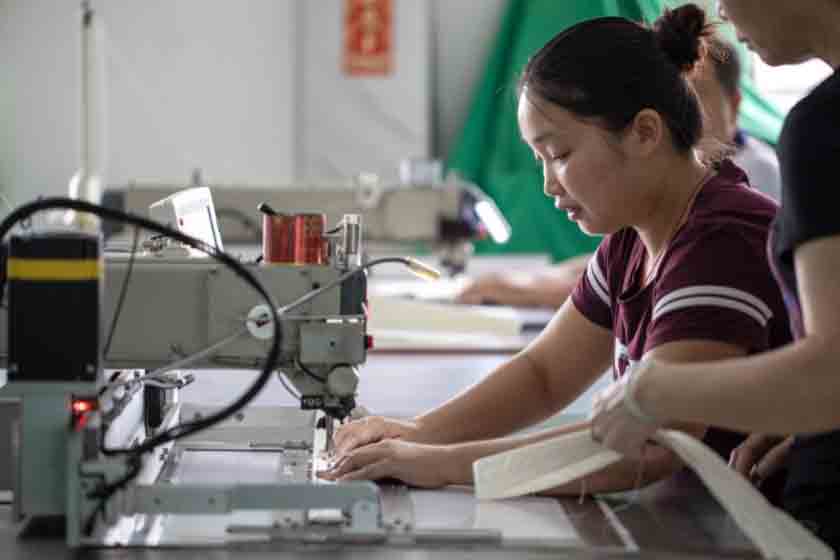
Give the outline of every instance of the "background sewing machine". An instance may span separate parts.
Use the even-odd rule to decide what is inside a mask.
[[[453,274],[463,271],[472,252],[472,241],[490,236],[496,243],[504,243],[510,238],[510,226],[494,202],[476,186],[453,177],[443,182],[387,184],[381,182],[374,176],[361,175],[353,185],[286,185],[273,188],[253,188],[237,185],[207,185],[212,191],[224,242],[230,245],[259,243],[262,235],[262,217],[257,208],[264,200],[281,213],[316,212],[325,214],[328,223],[337,223],[345,213],[360,214],[365,225],[366,251],[375,255],[408,250],[412,252],[423,246],[434,251],[439,255],[441,266]],[[133,183],[125,187],[106,190],[103,196],[103,205],[142,214],[153,203],[183,188],[175,185]],[[105,227],[105,235],[125,238],[125,228],[116,224]],[[193,179],[194,186],[203,185],[200,176]]]

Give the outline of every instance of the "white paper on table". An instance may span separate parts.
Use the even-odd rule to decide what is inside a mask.
[[[463,275],[455,278],[444,278],[429,282],[417,279],[404,280],[400,279],[390,279],[386,281],[371,281],[368,287],[368,295],[375,297],[388,297],[409,298],[428,302],[453,303],[456,297],[471,281]]]
[[[530,340],[523,335],[501,336],[460,332],[426,332],[418,330],[368,329],[374,338],[374,350],[460,350],[493,351],[497,352],[510,351],[517,351],[525,347]]]
[[[492,306],[478,306],[425,302],[396,297],[385,297],[369,296],[370,315],[368,321],[368,328],[374,333],[379,330],[419,331],[429,333],[460,333],[487,334],[497,336],[513,336],[521,334],[523,323],[521,317],[511,308]]]

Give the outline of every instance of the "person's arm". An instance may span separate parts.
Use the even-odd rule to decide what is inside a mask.
[[[581,493],[581,484],[585,484],[585,492],[590,493],[600,493],[626,490],[641,485],[646,485],[671,475],[683,466],[682,461],[670,451],[659,446],[651,445],[646,448],[643,460],[624,459],[587,477],[585,481],[578,481],[546,491],[550,495],[577,495]],[[452,483],[472,483],[472,463],[479,458],[576,431],[590,428],[589,422],[582,422],[520,437],[456,445],[452,452],[454,465],[461,465]],[[664,344],[647,353],[646,357],[654,358],[664,363],[694,362],[723,359],[744,355],[746,350],[730,344],[705,340],[688,340]],[[667,427],[687,432],[700,440],[704,436],[707,428],[699,424],[673,423]]]
[[[540,336],[524,350],[508,362],[499,367],[481,382],[433,410],[416,418],[422,437],[421,441],[439,443],[452,443],[504,436],[544,420],[570,403],[599,377],[610,365],[612,357],[613,337],[610,331],[591,322],[581,314],[569,299],[561,308]]]
[[[542,333],[524,350],[489,374],[485,379],[438,407],[406,423],[380,417],[345,424],[335,434],[336,454],[341,455],[355,448],[386,438],[398,438],[419,443],[451,443],[500,437],[545,419],[568,404],[597,379],[610,365],[614,338],[610,331],[589,321],[568,301],[558,312]]]
[[[493,273],[478,278],[465,287],[455,298],[456,302],[471,304],[491,303],[523,307],[543,307],[557,309],[564,303],[576,285],[580,277],[584,272],[591,254],[587,254],[568,259],[542,272],[528,273]]]
[[[438,487],[455,484],[473,484],[473,463],[480,458],[580,430],[589,430],[589,422],[580,422],[527,435],[449,445],[427,445],[393,439],[380,441],[353,451],[342,458],[334,469],[322,474],[325,478],[343,480],[374,480],[384,478],[397,478],[408,484],[424,487]],[[684,465],[678,457],[667,449],[652,445],[647,448],[642,460],[626,459],[590,475],[583,481],[577,481],[545,491],[545,495],[577,495],[582,492],[595,493],[621,491],[648,484],[671,475]],[[679,362],[721,359],[744,354],[744,350],[731,344],[705,340],[690,340],[665,344],[648,353],[665,362]],[[706,430],[705,426],[686,424],[674,424],[669,426],[702,438]]]
[[[805,335],[801,340],[777,350],[748,358],[694,366],[668,366],[656,364],[639,379],[635,393],[641,409],[657,418],[672,418],[709,423],[742,431],[783,434],[820,432],[840,428],[840,287],[837,278],[840,262],[840,236],[833,236],[807,242],[797,249],[794,257]]]

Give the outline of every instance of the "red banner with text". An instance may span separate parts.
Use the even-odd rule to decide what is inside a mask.
[[[393,67],[393,9],[392,0],[345,0],[344,13],[344,48],[343,65],[344,73],[351,76],[385,76],[391,74]]]

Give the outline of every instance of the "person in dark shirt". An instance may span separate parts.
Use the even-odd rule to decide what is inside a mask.
[[[335,433],[338,461],[322,477],[347,480],[394,477],[414,485],[429,487],[472,483],[472,463],[478,458],[568,432],[590,429],[587,421],[516,437],[504,437],[560,412],[610,367],[619,378],[629,364],[648,356],[675,362],[728,358],[765,351],[790,340],[783,302],[770,272],[764,247],[777,204],[749,187],[744,172],[728,160],[715,167],[702,161],[696,148],[702,135],[702,110],[686,76],[701,56],[709,31],[703,11],[689,5],[664,14],[651,29],[623,18],[609,17],[583,22],[561,33],[534,55],[523,72],[518,89],[518,118],[521,135],[544,172],[544,191],[585,233],[606,235],[576,290],[538,339],[471,389],[411,421],[373,417],[346,424]],[[586,478],[586,492],[622,491],[669,475],[683,466],[676,455],[661,447],[640,461],[623,461]],[[709,441],[727,456],[739,436],[710,430],[701,424],[673,426]],[[553,489],[552,494],[580,494],[578,482]]]
[[[770,65],[792,64],[817,57],[836,70],[794,106],[785,120],[778,147],[782,180],[782,206],[769,238],[768,253],[787,308],[796,341],[782,349],[751,358],[677,366],[647,359],[634,366],[627,382],[616,384],[600,394],[594,403],[593,437],[629,456],[638,456],[652,432],[666,421],[680,420],[706,423],[755,433],[732,456],[736,467],[759,483],[781,465],[789,470],[782,500],[784,508],[840,553],[840,287],[840,220],[836,211],[840,181],[837,174],[840,140],[840,1],[760,2],[753,0],[720,0],[722,11],[735,25],[740,36]]]

